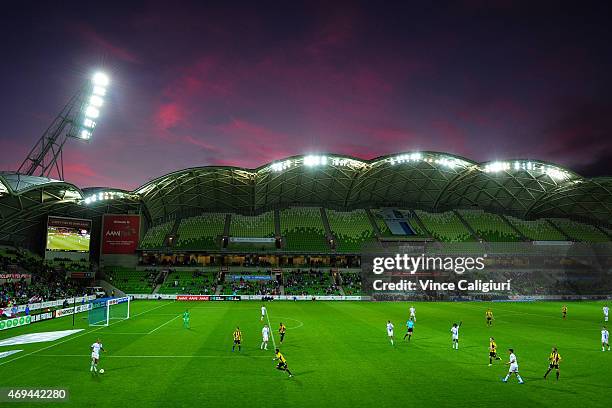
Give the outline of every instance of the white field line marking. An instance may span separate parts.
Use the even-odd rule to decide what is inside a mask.
[[[156,331],[162,327],[168,324],[176,319],[182,315],[179,315],[181,314],[177,315],[171,319],[155,328],[148,332],[147,335],[154,333]]]
[[[270,358],[266,356],[251,356],[239,357],[242,355],[229,355],[225,356],[221,355],[104,355],[104,358],[170,358],[168,359],[175,358]],[[83,355],[75,354],[56,354],[58,355],[50,354],[38,354],[37,357],[52,357],[56,358],[61,357],[76,357],[81,358],[86,357],[90,357],[90,355],[82,354]]]
[[[273,344],[273,348],[274,350],[276,349],[276,345],[274,335],[270,322],[268,309],[266,307],[266,317],[269,329],[272,339]]]
[[[299,323],[299,325],[290,327],[286,327],[287,330],[294,329],[296,329],[301,327],[305,324],[301,321],[296,319],[285,317],[277,317],[277,319],[281,321],[284,320],[291,320]]]
[[[153,313],[152,316],[174,316],[177,314],[175,313]]]
[[[71,336],[64,340],[31,352],[17,357],[8,361],[0,363],[0,366],[10,363],[14,361],[48,349],[66,342],[83,336],[89,334],[118,323],[126,321],[127,320],[120,320],[110,324],[107,326],[101,326],[95,329],[89,331],[85,330],[82,333],[75,336]],[[160,308],[174,303],[175,302],[170,302],[137,314],[130,317],[133,318],[149,312]]]

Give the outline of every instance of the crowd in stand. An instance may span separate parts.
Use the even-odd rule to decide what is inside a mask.
[[[356,273],[343,273],[341,275],[343,291],[347,296],[358,295],[362,295],[362,284],[360,275]]]
[[[230,288],[229,292],[234,295],[238,295],[242,294],[247,295],[280,295],[280,284],[276,279],[264,280],[247,280],[242,277],[238,280],[225,283]]]
[[[284,286],[285,294],[290,295],[310,295],[314,294],[321,295],[339,295],[339,287],[331,278],[329,273],[314,269],[304,270],[299,269],[285,275],[285,282]]]
[[[65,298],[75,296],[80,296],[88,294],[86,288],[88,281],[71,279],[67,278],[64,270],[58,270],[58,264],[52,265],[47,264],[41,259],[17,250],[3,250],[0,254],[0,273],[7,274],[31,275],[30,283],[23,276],[19,279],[4,279],[0,286],[0,308],[5,308],[17,304],[24,304]]]

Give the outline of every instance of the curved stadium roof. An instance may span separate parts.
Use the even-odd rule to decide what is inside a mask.
[[[339,209],[392,206],[437,211],[459,208],[479,208],[526,218],[549,216],[572,217],[611,224],[612,220],[612,178],[587,179],[563,167],[543,161],[525,159],[479,163],[463,157],[437,152],[408,152],[365,160],[347,156],[329,154],[294,156],[253,169],[219,166],[191,168],[171,173],[153,180],[133,191],[143,199],[153,219],[182,214],[206,211],[233,211],[245,213],[257,213],[268,209],[299,205],[313,205]]]
[[[612,176],[588,179],[558,165],[536,160],[513,160],[479,163],[466,158],[445,153],[427,151],[402,153],[365,160],[343,155],[325,154],[294,156],[253,169],[224,166],[208,166],[184,169],[159,177],[130,192],[117,189],[96,187],[81,190],[71,184],[54,180],[0,172],[0,232],[6,228],[8,218],[24,209],[19,203],[28,198],[39,212],[48,212],[62,204],[70,204],[73,211],[85,212],[89,210],[100,212],[119,211],[121,203],[133,206],[136,201],[143,205],[143,211],[150,221],[211,211],[227,211],[252,214],[275,208],[294,206],[321,206],[336,209],[399,207],[438,211],[460,208],[479,208],[526,218],[547,217],[570,217],[610,225],[612,221]],[[114,201],[114,208],[109,208],[109,201]]]

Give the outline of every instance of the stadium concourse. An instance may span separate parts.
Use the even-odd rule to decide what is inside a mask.
[[[42,254],[45,246],[40,239],[49,216],[84,219],[91,223],[90,257],[76,267],[92,279],[81,286],[102,278],[126,293],[160,293],[279,295],[327,295],[362,294],[359,273],[362,246],[386,242],[465,243],[487,251],[491,243],[568,242],[611,242],[612,177],[588,179],[552,163],[533,160],[519,160],[478,163],[462,157],[436,152],[411,152],[365,160],[339,155],[314,155],[290,157],[252,169],[218,166],[191,168],[161,176],[132,191],[109,188],[79,188],[67,182],[6,172],[0,172],[0,243]],[[132,254],[109,256],[100,252],[102,220],[108,213],[139,216],[139,240]],[[42,277],[44,267],[30,267],[34,274]],[[61,258],[67,251],[55,251],[50,258]]]

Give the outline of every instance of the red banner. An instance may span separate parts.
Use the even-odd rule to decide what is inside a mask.
[[[140,215],[104,215],[102,230],[102,254],[130,254],[134,253],[138,246],[140,231]]]
[[[204,295],[180,295],[176,297],[177,302],[178,301],[208,301],[210,300],[210,296]]]

